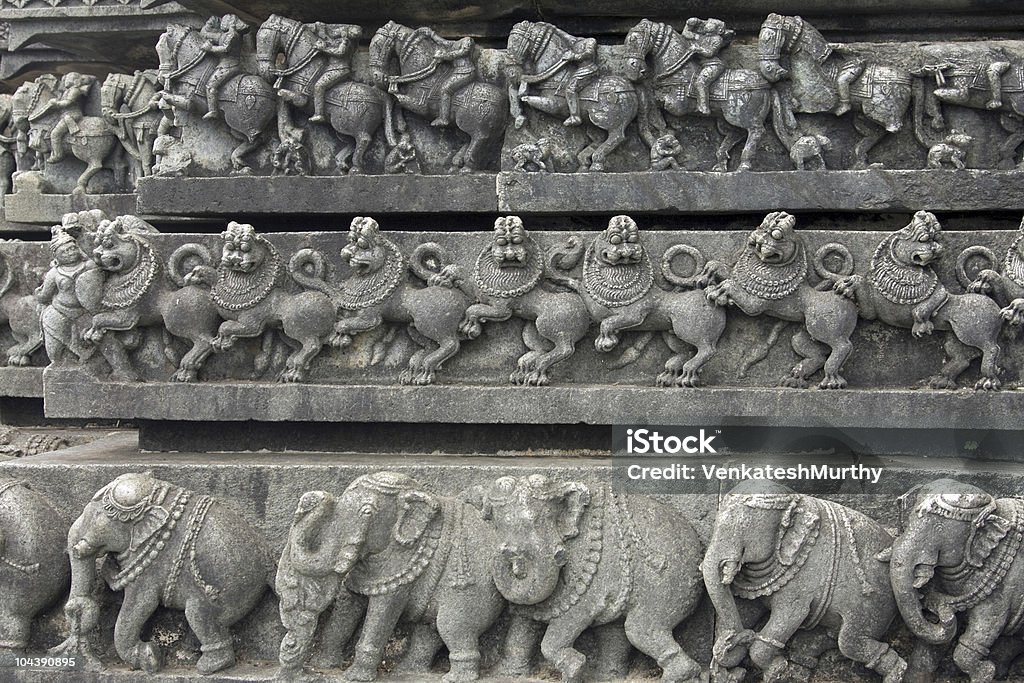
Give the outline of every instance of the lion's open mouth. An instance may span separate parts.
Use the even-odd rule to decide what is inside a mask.
[[[926,265],[932,261],[935,255],[930,251],[926,252],[915,252],[911,257],[912,262],[917,265]]]
[[[99,257],[99,264],[103,269],[111,271],[120,271],[123,265],[123,262],[120,256],[104,254]]]
[[[764,263],[773,264],[779,264],[783,259],[783,254],[779,251],[771,247],[759,246],[757,251],[759,259]]]

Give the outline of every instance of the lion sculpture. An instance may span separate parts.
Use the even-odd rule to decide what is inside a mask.
[[[823,369],[825,374],[818,386],[824,389],[842,389],[848,384],[841,371],[853,349],[851,337],[857,323],[857,307],[851,299],[832,290],[832,280],[825,280],[823,291],[808,284],[809,264],[804,243],[795,231],[796,218],[782,211],[768,214],[759,226],[752,230],[733,267],[713,260],[706,265],[700,279],[707,286],[706,293],[709,300],[720,306],[734,305],[748,316],[768,315],[779,319],[780,323],[769,337],[768,347],[777,338],[778,332],[786,322],[802,322],[804,327],[793,336],[791,344],[801,360],[781,382],[785,386],[807,388],[811,376]],[[766,345],[753,360],[749,359],[741,372],[741,377],[752,363],[765,358],[768,349]]]
[[[914,337],[922,337],[936,330],[949,331],[944,346],[948,360],[938,374],[927,381],[932,388],[956,389],[958,377],[966,370],[973,359],[981,355],[981,376],[974,388],[982,390],[994,390],[1000,387],[998,364],[1001,354],[998,338],[1002,325],[999,304],[979,293],[951,294],[942,284],[931,266],[946,251],[941,242],[941,225],[934,215],[926,211],[917,211],[909,224],[885,238],[874,252],[868,276],[854,275],[844,277],[836,283],[836,290],[855,299],[862,317],[871,320],[877,319],[895,327],[909,328]]]
[[[149,242],[148,235],[155,232],[148,224],[134,216],[122,216],[112,220],[101,220],[95,232],[80,238],[92,242],[92,257],[104,272],[101,296],[91,298],[100,302],[98,310],[94,311],[88,328],[83,334],[83,341],[97,346],[119,379],[138,380],[128,355],[129,347],[137,345],[136,334],[139,328],[160,325],[164,330],[164,354],[178,366],[172,379],[184,382],[196,380],[199,369],[212,350],[211,341],[220,319],[210,300],[209,289],[200,282],[186,282],[187,275],[195,267],[208,266],[213,260],[208,250],[197,244],[185,244],[174,251],[165,264],[161,263],[156,252]],[[190,350],[178,359],[173,346],[173,338],[186,339],[192,342]]]
[[[579,294],[571,291],[552,291],[551,282],[564,282],[564,278],[553,277],[544,251],[528,234],[519,216],[500,217],[495,221],[493,237],[478,257],[473,274],[477,303],[469,306],[459,332],[472,340],[482,333],[482,324],[488,321],[503,321],[515,317],[524,319],[523,339],[528,351],[518,359],[517,368],[510,376],[511,383],[538,386],[549,384],[549,368],[575,354],[575,346],[589,330],[590,316]]]
[[[31,292],[25,293],[15,285],[17,279],[14,265],[9,255],[3,254],[0,258],[0,324],[7,324],[16,343],[6,350],[5,357],[9,366],[27,366],[31,364],[31,355],[43,346],[43,335],[40,323],[40,311],[36,298]]]

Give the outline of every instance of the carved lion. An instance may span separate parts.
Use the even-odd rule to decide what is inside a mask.
[[[885,238],[875,250],[868,276],[852,275],[843,278],[836,283],[836,290],[855,299],[862,317],[871,320],[877,319],[895,327],[909,328],[915,337],[931,334],[934,330],[949,331],[944,347],[948,360],[939,373],[928,380],[931,387],[954,389],[959,376],[978,355],[982,356],[981,377],[975,385],[976,389],[994,390],[1000,387],[998,360],[1001,354],[998,338],[1002,323],[999,305],[989,297],[976,293],[950,294],[931,267],[946,251],[941,242],[941,226],[933,214],[919,210],[908,225]]]
[[[465,317],[460,326],[460,332],[471,340],[481,335],[483,323],[490,320],[504,321],[516,316],[527,321],[523,331],[523,339],[528,351],[518,359],[517,368],[510,377],[511,383],[539,386],[549,384],[548,370],[555,364],[573,355],[576,343],[585,335],[590,325],[590,317],[581,298],[576,292],[553,292],[544,284],[552,279],[543,249],[530,238],[519,216],[500,217],[495,221],[493,237],[478,257],[473,274],[477,301],[467,309]]]
[[[753,364],[764,358],[779,329],[788,322],[802,322],[805,326],[792,338],[792,347],[802,359],[782,382],[784,386],[806,387],[811,376],[824,368],[824,376],[818,387],[826,389],[846,388],[847,382],[840,373],[853,348],[850,338],[857,323],[857,309],[853,302],[833,291],[830,279],[823,282],[823,291],[808,285],[808,262],[805,245],[795,231],[795,218],[786,212],[775,212],[767,215],[760,225],[751,232],[734,265],[730,267],[718,262],[708,262],[700,279],[708,283],[707,298],[721,306],[734,305],[749,316],[767,315],[781,319],[765,345],[757,349],[745,364],[741,375]]]

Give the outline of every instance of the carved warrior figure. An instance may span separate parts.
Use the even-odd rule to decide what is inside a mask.
[[[958,259],[957,267],[959,279],[967,288],[968,292],[988,295],[1004,308],[1001,312],[1002,317],[1014,327],[1019,328],[1024,322],[1024,219],[1022,219],[1017,235],[1011,244],[1002,260],[998,265],[995,255],[985,247],[969,247]],[[966,259],[977,253],[984,255],[993,267],[1002,266],[999,270],[987,269],[980,271],[973,282],[969,282],[963,270]]]
[[[260,75],[273,85],[279,97],[277,112],[279,137],[301,139],[305,131],[293,122],[291,106],[312,115],[310,121],[327,121],[343,143],[335,158],[335,165],[340,172],[361,173],[364,165],[364,156],[372,141],[374,133],[385,123],[385,134],[390,145],[394,145],[396,138],[393,123],[387,115],[387,95],[377,88],[351,79],[351,55],[358,37],[358,27],[347,25],[305,24],[276,14],[270,16],[257,31],[256,48]]]
[[[471,138],[457,151],[451,161],[449,172],[470,172],[482,169],[490,155],[500,146],[507,118],[504,97],[499,87],[478,79],[472,55],[473,42],[468,38],[453,42],[445,40],[427,28],[413,29],[391,21],[378,30],[371,40],[369,48],[369,69],[374,82],[387,89],[400,107],[421,116],[434,117],[431,125],[444,126],[452,123]],[[392,74],[388,68],[393,58],[397,62],[398,74]]]
[[[823,369],[824,376],[818,387],[825,389],[842,389],[848,384],[840,372],[853,349],[851,337],[857,322],[857,309],[850,296],[841,295],[833,289],[834,280],[842,274],[829,273],[819,261],[822,253],[816,255],[815,269],[824,280],[817,288],[808,283],[809,266],[804,242],[795,232],[795,217],[785,212],[769,213],[750,235],[732,267],[714,260],[706,265],[699,281],[707,283],[707,298],[721,306],[735,306],[750,317],[765,314],[780,319],[766,342],[747,358],[741,370],[742,377],[753,363],[763,360],[782,329],[789,322],[804,323],[792,339],[792,348],[802,359],[782,381],[782,385],[804,388],[814,374]],[[842,251],[847,257],[849,252],[837,245],[828,245]]]
[[[998,305],[987,297],[976,293],[952,294],[942,285],[931,265],[945,252],[941,240],[941,226],[933,214],[919,210],[907,226],[893,233],[880,243],[873,256],[868,276],[854,275],[844,277],[835,284],[836,291],[855,299],[861,316],[869,320],[877,319],[895,327],[909,328],[916,338],[936,331],[948,331],[944,347],[948,361],[928,382],[932,388],[954,389],[958,378],[975,358],[981,355],[981,377],[975,385],[975,389],[994,390],[1000,387],[998,364],[1001,354],[998,338],[1002,322]]]
[[[768,16],[761,26],[758,43],[758,67],[762,75],[780,89],[782,98],[791,101],[794,113],[809,113],[830,112],[840,116],[851,110],[855,111],[854,126],[862,137],[854,148],[855,168],[867,168],[870,151],[886,133],[895,133],[902,129],[905,117],[912,100],[924,106],[923,81],[913,79],[909,71],[899,67],[870,63],[855,55],[848,55],[844,47],[831,44],[811,25],[798,16],[785,16],[773,13]],[[923,106],[915,106],[913,121],[915,137],[923,144],[922,119]],[[935,107],[929,107],[929,114],[938,115]],[[788,70],[780,63],[788,59]],[[786,142],[788,138],[780,134],[781,141]]]
[[[400,621],[413,627],[405,665],[415,672],[427,671],[443,640],[449,651],[450,669],[445,682],[476,680],[480,662],[479,638],[500,615],[504,604],[493,585],[490,556],[478,549],[495,545],[492,531],[469,504],[427,492],[419,483],[404,474],[380,472],[357,478],[339,498],[325,491],[309,491],[300,499],[276,576],[281,618],[287,632],[281,644],[280,661],[285,677],[298,672],[307,658],[320,614],[334,604],[321,641],[324,658],[330,665],[341,665],[341,647],[353,634],[365,610],[365,617],[353,664],[344,672],[347,680],[369,681],[376,678],[386,644]]]
[[[207,80],[205,91],[208,112],[202,118],[209,120],[221,117],[219,98],[221,86],[231,78],[242,73],[241,65],[242,35],[251,28],[234,14],[225,14],[218,21],[216,17],[211,17],[201,31],[201,35],[206,41],[200,46],[204,52],[216,56],[217,62],[213,72]]]
[[[661,114],[662,109],[675,117],[703,111],[704,88],[710,88],[707,96],[710,102],[707,113],[720,117],[719,128],[725,136],[717,151],[715,171],[727,171],[731,151],[747,134],[737,170],[749,170],[759,143],[766,132],[765,121],[771,113],[776,133],[784,140],[791,123],[786,119],[789,115],[768,81],[756,72],[745,69],[722,69],[718,53],[732,38],[733,33],[718,19],[703,20],[690,18],[682,35],[669,25],[644,19],[629,31],[625,39],[626,75],[644,90],[649,101],[641,115],[641,128],[648,124],[660,136],[671,132]],[[695,54],[704,58],[704,67],[690,61]]]
[[[157,71],[145,70],[132,74],[110,73],[100,88],[103,116],[114,122],[114,129],[123,146],[136,162],[135,177],[144,177],[152,174],[155,161],[153,148],[161,126],[163,115],[159,108],[160,95],[159,91],[160,83]]]
[[[36,300],[44,306],[39,317],[47,355],[52,365],[59,366],[83,361],[89,357],[92,351],[82,340],[81,331],[90,310],[94,310],[99,306],[98,293],[102,291],[103,273],[94,262],[88,259],[73,236],[60,227],[54,229],[50,245],[54,258],[53,265],[44,277],[43,283],[35,291]]]
[[[927,157],[927,167],[933,169],[944,168],[947,164],[956,169],[966,169],[966,155],[969,147],[974,141],[973,137],[962,133],[952,132],[943,141],[930,146]]]
[[[713,536],[702,565],[705,584],[716,610],[718,623],[713,667],[737,668],[746,655],[764,674],[764,681],[782,682],[795,679],[786,656],[787,645],[799,629],[812,629],[821,624],[837,634],[840,653],[880,673],[886,683],[900,683],[908,665],[892,648],[881,640],[897,613],[897,604],[888,585],[888,565],[876,556],[888,551],[891,538],[882,526],[861,513],[832,502],[796,493],[778,483],[757,481],[740,484],[726,496],[716,518]],[[757,633],[744,627],[734,598],[761,599],[769,614],[767,622]],[[729,680],[741,680],[742,670],[730,673]]]
[[[934,74],[936,85],[932,92],[932,96],[943,102],[962,106],[1015,113],[1019,116],[1024,98],[1024,65],[999,60],[976,63],[965,60],[950,60],[942,63],[926,65],[921,71]],[[1004,99],[1004,93],[1009,93],[1009,97]]]
[[[211,285],[210,296],[217,313],[224,319],[210,343],[214,351],[222,352],[232,347],[239,338],[259,337],[270,329],[279,329],[294,349],[278,379],[282,382],[302,382],[307,375],[312,361],[326,343],[337,346],[341,343],[338,334],[332,334],[335,317],[335,306],[324,292],[327,285],[320,277],[301,274],[300,254],[296,254],[286,266],[275,245],[256,232],[253,226],[232,221],[221,235],[224,242],[220,261],[214,275],[209,267],[199,266],[183,281],[187,284],[202,282]],[[308,290],[293,294],[283,287],[288,276]]]
[[[625,141],[625,129],[636,116],[639,108],[639,98],[633,86],[621,76],[599,75],[596,60],[596,42],[592,39],[579,39],[548,23],[523,21],[513,26],[508,40],[507,55],[510,61],[508,96],[515,127],[521,129],[526,120],[521,107],[522,103],[551,115],[560,116],[569,115],[564,125],[578,125],[585,120],[608,133],[606,140],[599,143],[594,131],[588,127],[587,133],[593,141],[576,156],[581,170],[604,171],[606,157]],[[532,86],[539,94],[528,94]]]
[[[804,135],[798,138],[792,145],[790,149],[790,158],[794,164],[796,170],[805,170],[807,162],[816,161],[819,170],[826,170],[826,164],[823,156],[823,152],[832,148],[831,140],[823,135],[817,134],[815,135]]]
[[[676,255],[683,253],[694,259],[698,268],[703,264],[703,258],[697,250],[682,244],[670,247],[662,257],[662,276],[676,289],[667,291],[656,285],[651,260],[641,241],[638,227],[630,217],[622,215],[611,218],[606,230],[599,234],[585,249],[582,282],[568,281],[582,297],[593,321],[600,322],[600,331],[594,343],[598,351],[607,352],[617,347],[622,331],[631,330],[643,332],[639,340],[623,357],[636,357],[651,340],[654,332],[660,332],[674,355],[665,363],[665,371],[655,379],[658,386],[694,387],[698,385],[700,369],[714,354],[726,323],[725,312],[708,302],[702,291],[696,290],[694,279],[680,277],[672,271],[671,264]],[[687,358],[689,344],[698,350],[692,358]]]
[[[18,167],[18,163],[16,157],[19,153],[17,131],[14,125],[13,108],[13,94],[3,93],[0,97],[0,203],[4,195],[9,194],[12,187],[12,175]]]
[[[152,673],[161,668],[161,655],[157,643],[139,640],[143,628],[158,606],[184,611],[188,623],[200,641],[202,654],[196,666],[198,673],[211,674],[235,664],[230,627],[250,612],[273,580],[273,561],[262,537],[245,519],[212,497],[198,494],[153,477],[151,473],[121,475],[96,493],[69,530],[66,547],[72,563],[72,591],[64,610],[71,626],[70,636],[50,652],[56,655],[92,655],[89,636],[99,625],[100,599],[94,592],[97,585],[97,560],[106,560],[110,569],[101,576],[111,590],[124,592],[113,639],[118,654],[130,667]]]
[[[351,344],[353,335],[375,329],[385,323],[406,324],[410,336],[421,348],[414,353],[399,380],[404,384],[432,384],[442,364],[457,353],[460,347],[458,328],[468,306],[467,296],[456,286],[461,279],[453,266],[445,266],[435,273],[425,264],[429,259],[441,264],[445,259],[442,248],[434,243],[420,244],[408,263],[395,245],[381,234],[378,223],[370,217],[357,217],[352,220],[347,244],[340,256],[351,267],[351,275],[340,284],[323,283],[298,270],[292,276],[304,286],[318,289],[328,295],[342,315],[334,326],[334,344],[343,349]],[[324,271],[323,256],[311,250],[302,250],[295,255],[292,262],[309,261],[317,274]],[[407,270],[428,283],[426,288],[415,287],[407,280]]]
[[[211,340],[217,332],[220,319],[211,299],[208,285],[186,284],[186,277],[197,267],[209,267],[214,260],[208,250],[192,242],[175,249],[163,267],[147,237],[156,230],[135,216],[121,216],[112,221],[106,220],[99,225],[94,236],[93,257],[104,273],[99,296],[100,304],[83,336],[85,343],[99,344],[104,356],[119,378],[138,379],[127,354],[124,337],[142,327],[160,325],[165,330],[164,353],[169,359],[177,356],[171,337],[191,340],[191,349],[181,357],[173,377],[175,381],[194,381],[201,366],[213,349]]]
[[[988,683],[994,679],[995,665],[989,658],[990,650],[998,637],[1018,633],[1024,621],[1024,561],[1020,553],[1024,529],[1024,500],[1018,497],[997,499],[976,487],[946,479],[913,488],[901,498],[902,528],[891,549],[891,584],[903,619],[914,635],[930,644],[939,645],[951,642],[958,634],[958,614],[963,614],[966,623],[953,652],[953,660],[970,678],[971,683]],[[937,621],[927,619],[927,613],[937,617]]]
[[[701,541],[681,515],[644,497],[627,497],[615,493],[607,486],[591,487],[579,481],[559,482],[540,474],[522,478],[502,477],[486,488],[478,487],[466,493],[495,531],[488,556],[493,558],[493,581],[499,592],[513,605],[502,674],[519,677],[528,675],[537,640],[543,630],[540,649],[544,657],[561,671],[563,681],[579,681],[587,658],[572,646],[579,635],[590,626],[600,627],[601,651],[609,660],[602,673],[613,678],[627,674],[626,654],[619,624],[623,620],[627,641],[654,659],[663,670],[662,681],[696,683],[703,680],[701,666],[684,651],[673,637],[673,629],[696,609],[703,593],[699,568]]]
[[[28,643],[33,618],[58,600],[68,588],[70,570],[63,546],[64,530],[68,524],[49,499],[23,483],[0,475],[0,668],[15,666],[14,656],[23,655]]]
[[[528,351],[517,361],[517,368],[510,376],[511,383],[541,386],[549,383],[548,371],[551,367],[573,355],[576,345],[589,329],[590,319],[587,309],[579,295],[572,291],[553,291],[550,286],[553,279],[547,255],[529,236],[519,216],[496,218],[492,240],[478,256],[473,273],[477,302],[469,307],[460,326],[460,332],[472,340],[482,333],[482,324],[491,320],[503,321],[515,316],[527,321],[523,329],[523,339]],[[559,258],[563,254],[553,253],[551,258]]]

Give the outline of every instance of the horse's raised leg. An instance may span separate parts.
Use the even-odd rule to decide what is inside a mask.
[[[98,173],[103,170],[102,161],[93,160],[88,162],[88,166],[79,178],[73,191],[73,194],[86,194],[89,181]]]
[[[356,142],[352,158],[352,164],[349,170],[349,174],[358,174],[363,172],[364,156],[370,145],[372,140],[372,134],[364,131],[356,135]]]
[[[252,168],[244,161],[244,156],[256,150],[263,141],[263,135],[262,133],[255,136],[250,140],[242,138],[241,143],[231,152],[231,161],[234,174],[248,175],[252,173]]]
[[[716,156],[717,162],[712,169],[717,172],[728,172],[728,163],[731,156],[731,151],[743,138],[745,131],[735,127],[727,123],[723,120],[718,120],[717,127],[719,131],[724,137],[716,152]]]
[[[356,149],[357,145],[352,142],[347,134],[336,132],[336,136],[339,141],[341,146],[334,158],[336,167],[339,172],[343,174],[347,172],[352,167],[349,162],[353,156]]]
[[[606,157],[620,145],[625,141],[626,135],[625,130],[629,122],[625,121],[608,131],[608,135],[605,141],[597,147],[593,154],[590,169],[592,171],[604,171]]]
[[[590,139],[590,143],[577,154],[577,159],[579,166],[579,170],[585,171],[591,169],[592,160],[595,153],[601,143],[601,133],[600,129],[590,126],[585,126],[585,131]]]

